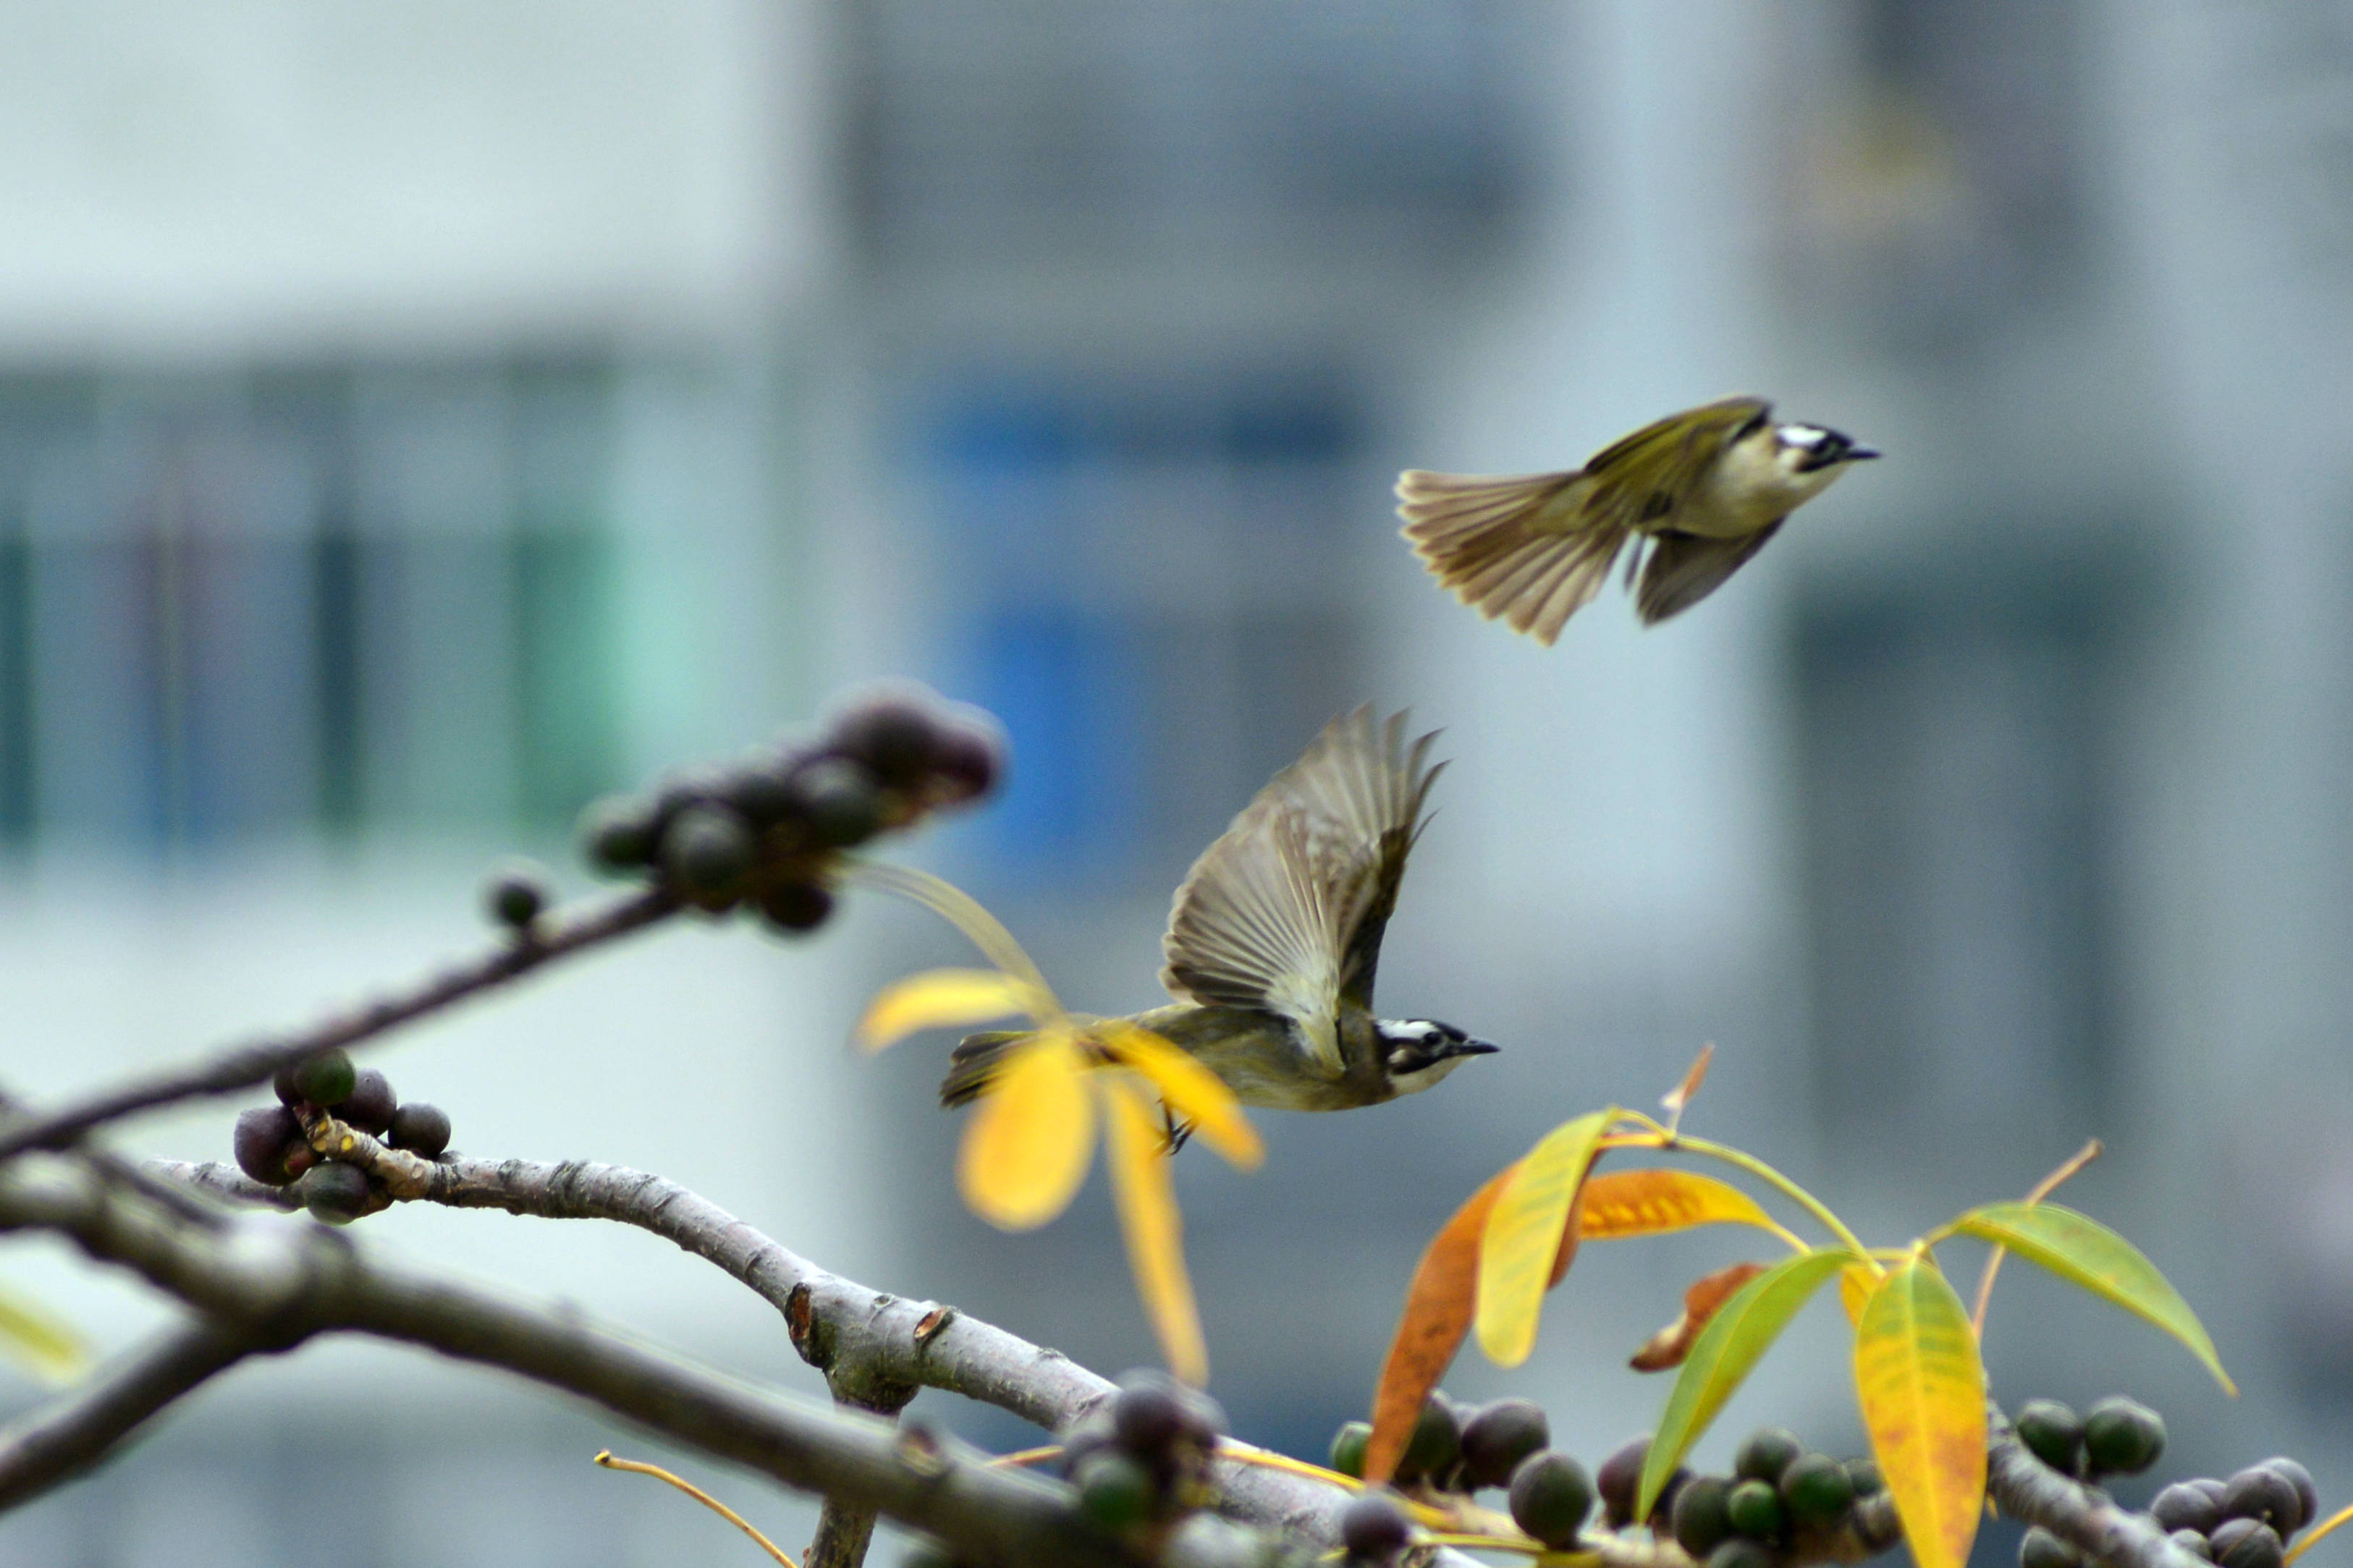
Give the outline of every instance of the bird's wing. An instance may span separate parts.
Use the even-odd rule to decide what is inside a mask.
[[[1381,724],[1366,706],[1332,721],[1294,763],[1275,776],[1198,860],[1177,894],[1165,943],[1164,984],[1183,999],[1266,1008],[1295,1020],[1317,1064],[1335,1076],[1343,1070],[1335,1023],[1341,996],[1368,1006],[1378,946],[1437,768],[1427,763],[1430,734],[1407,744],[1402,712]]]
[[[1673,513],[1696,488],[1702,476],[1726,447],[1770,418],[1770,402],[1753,396],[1735,396],[1662,419],[1613,443],[1589,459],[1583,471],[1593,489],[1585,509],[1597,526],[1661,531],[1673,529]]]
[[[1777,533],[1785,519],[1778,519],[1766,527],[1744,538],[1727,540],[1670,532],[1658,536],[1641,574],[1637,598],[1638,613],[1644,625],[1656,624],[1691,606],[1711,593],[1753,556]]]

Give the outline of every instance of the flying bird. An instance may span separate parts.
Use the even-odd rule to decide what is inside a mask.
[[[1767,400],[1739,395],[1663,418],[1609,446],[1577,470],[1511,476],[1470,476],[1407,469],[1396,483],[1404,535],[1442,584],[1480,613],[1552,646],[1567,618],[1599,594],[1620,552],[1632,541],[1627,573],[1644,625],[1663,621],[1704,598],[1769,542],[1792,510],[1826,489],[1851,463],[1880,456],[1841,433],[1820,426],[1773,422]]]
[[[1163,984],[1176,1001],[1129,1019],[1193,1054],[1248,1105],[1294,1110],[1336,1110],[1377,1104],[1434,1086],[1469,1058],[1498,1049],[1438,1020],[1378,1018],[1372,1009],[1378,952],[1432,783],[1443,765],[1426,762],[1435,732],[1407,742],[1404,712],[1379,722],[1368,705],[1332,720],[1298,759],[1267,784],[1198,860],[1176,892],[1164,943]],[[996,1030],[969,1036],[955,1048],[941,1098],[951,1108],[977,1097],[1023,1033]]]

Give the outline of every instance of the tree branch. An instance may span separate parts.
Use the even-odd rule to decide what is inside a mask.
[[[124,1267],[214,1318],[227,1335],[274,1346],[322,1331],[356,1331],[416,1344],[459,1359],[503,1368],[594,1402],[655,1432],[765,1474],[791,1487],[879,1510],[980,1561],[1108,1568],[1131,1562],[1124,1551],[1078,1516],[1067,1486],[987,1464],[983,1458],[920,1426],[894,1429],[874,1419],[766,1394],[660,1355],[584,1321],[576,1313],[535,1310],[369,1260],[339,1232],[253,1218],[205,1232],[100,1182],[79,1161],[19,1163],[0,1174],[0,1230],[47,1229],[69,1236],[94,1258]],[[1261,1554],[1266,1542],[1208,1516],[1177,1530],[1161,1560],[1172,1568],[1226,1568]]]
[[[44,1492],[98,1463],[165,1406],[262,1347],[207,1321],[172,1330],[72,1389],[0,1428],[0,1509],[13,1507]]]
[[[233,1047],[189,1066],[131,1081],[48,1113],[31,1115],[0,1131],[0,1160],[29,1151],[65,1149],[101,1124],[182,1100],[232,1093],[269,1081],[280,1069],[328,1048],[350,1046],[512,981],[558,958],[583,952],[665,919],[683,907],[672,893],[656,889],[626,895],[548,930],[511,939],[496,949],[399,994],[381,999],[357,1012],[328,1020],[302,1033]]]
[[[2124,1510],[2101,1492],[2048,1468],[2018,1439],[2010,1420],[1995,1403],[1989,1398],[1989,1493],[2005,1514],[2052,1532],[2107,1568],[2210,1568],[2201,1560],[2179,1547],[2150,1518]]]

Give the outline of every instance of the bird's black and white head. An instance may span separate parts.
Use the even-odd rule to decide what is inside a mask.
[[[1820,473],[1851,462],[1875,458],[1881,455],[1875,450],[1860,445],[1842,433],[1824,427],[1799,423],[1785,423],[1774,427],[1773,436],[1783,459],[1793,473]]]
[[[1377,1020],[1375,1026],[1390,1086],[1397,1096],[1417,1092],[1437,1084],[1468,1058],[1497,1052],[1498,1047],[1474,1038],[1451,1025],[1430,1020]]]

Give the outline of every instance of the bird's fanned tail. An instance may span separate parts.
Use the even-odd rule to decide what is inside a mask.
[[[1604,524],[1565,532],[1556,524],[1553,502],[1585,476],[1578,472],[1501,476],[1454,475],[1415,469],[1401,473],[1397,486],[1403,531],[1432,574],[1464,604],[1551,647],[1567,618],[1598,595],[1631,530],[1624,525]]]

